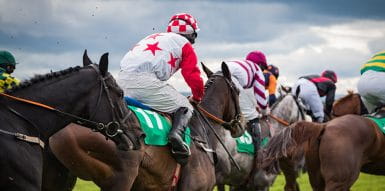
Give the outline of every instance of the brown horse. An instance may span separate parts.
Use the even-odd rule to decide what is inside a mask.
[[[383,134],[376,124],[369,119],[358,115],[347,114],[322,124],[302,121],[294,124],[287,128],[271,139],[266,150],[268,154],[269,159],[278,159],[284,156],[295,156],[298,149],[305,149],[305,156],[308,169],[310,183],[313,189],[319,191],[328,190],[334,190],[348,191],[358,178],[360,171],[367,173],[379,175],[385,175],[385,138]],[[350,94],[333,105],[337,113],[337,108],[344,107],[351,112],[356,112],[361,111],[356,106],[347,104],[359,101],[354,94]]]
[[[106,141],[104,137],[95,135],[88,131],[73,125],[54,135],[50,140],[50,145],[52,150],[55,155],[65,167],[65,168],[51,159],[45,175],[43,185],[47,185],[46,190],[58,190],[57,184],[63,190],[71,190],[74,183],[74,178],[73,174],[83,179],[94,181],[102,190],[110,190],[114,191],[125,190],[169,190],[172,186],[173,176],[177,165],[176,161],[172,157],[168,147],[152,146],[145,145],[142,140],[142,148],[138,151],[119,152],[112,141]],[[193,141],[190,148],[191,154],[186,165],[181,168],[180,179],[178,185],[178,190],[204,190],[211,191],[215,184],[214,154],[210,152],[220,146],[213,132],[205,122],[196,110],[189,124],[191,128],[191,137]],[[238,98],[238,91],[231,80],[231,75],[226,65],[222,64],[223,75],[214,74],[205,67],[203,67],[208,77],[208,81],[205,86],[205,95],[200,106],[216,117],[225,121],[229,121],[236,118],[240,113]],[[135,115],[131,114],[129,118],[129,126],[135,129],[139,127],[139,123]],[[239,136],[243,133],[243,129],[231,126],[229,129],[233,136]],[[223,128],[221,124],[211,123],[213,130]]]
[[[347,95],[337,100],[333,105],[331,116],[333,118],[341,116],[348,114],[355,114],[360,115],[367,114],[368,112],[366,108],[361,99],[361,96],[357,93],[353,93],[353,91],[348,91]]]

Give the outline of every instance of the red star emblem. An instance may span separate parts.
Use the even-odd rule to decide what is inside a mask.
[[[170,64],[172,68],[175,68],[175,64],[178,59],[179,58],[174,58],[172,53],[170,53],[170,61],[169,59],[168,64]]]
[[[153,38],[155,41],[156,37],[160,36],[164,36],[159,33],[155,33],[157,34],[153,34],[147,37],[146,39],[147,39]]]
[[[155,57],[155,55],[156,50],[163,50],[158,47],[159,42],[157,42],[153,44],[147,44],[147,47],[144,51],[150,50]]]

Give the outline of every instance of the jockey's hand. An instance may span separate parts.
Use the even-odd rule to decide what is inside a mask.
[[[264,109],[262,109],[261,112],[262,118],[263,118],[269,115],[270,113],[270,109],[268,108]]]
[[[199,101],[193,98],[193,96],[189,96],[188,99],[191,104],[195,105],[199,105],[201,101]]]

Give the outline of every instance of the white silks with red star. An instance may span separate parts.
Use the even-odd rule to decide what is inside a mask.
[[[158,79],[162,81],[166,81],[176,72],[180,69],[183,77],[191,89],[193,95],[196,100],[200,100],[203,95],[203,81],[200,75],[200,71],[197,65],[197,56],[190,42],[184,37],[175,33],[170,32],[168,33],[156,33],[146,37],[140,41],[128,52],[126,54],[121,61],[120,67],[122,72],[126,73],[144,73],[155,74]]]

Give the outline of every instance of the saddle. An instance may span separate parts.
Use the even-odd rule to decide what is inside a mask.
[[[363,115],[365,117],[373,121],[382,132],[384,135],[385,133],[385,107],[380,107],[376,109],[374,113]]]

